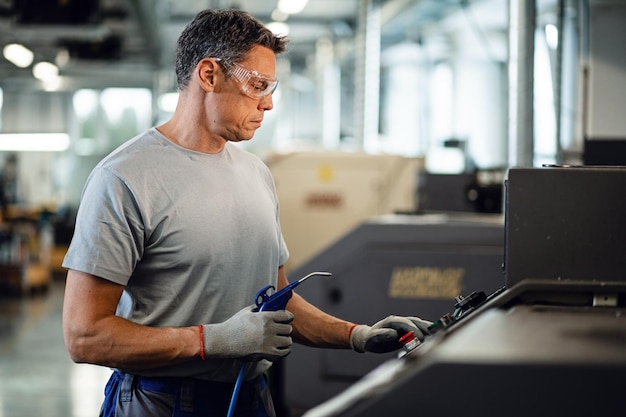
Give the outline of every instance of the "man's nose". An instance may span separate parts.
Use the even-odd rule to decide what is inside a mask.
[[[272,94],[268,94],[267,96],[262,97],[259,101],[259,109],[266,110],[272,110],[273,108],[273,103]]]

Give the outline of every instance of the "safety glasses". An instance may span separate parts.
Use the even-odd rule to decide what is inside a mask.
[[[252,99],[260,99],[272,94],[276,89],[279,81],[274,77],[265,76],[253,70],[250,70],[238,64],[219,60],[221,59],[214,59],[217,61],[221,61],[223,66],[239,81],[242,92]]]

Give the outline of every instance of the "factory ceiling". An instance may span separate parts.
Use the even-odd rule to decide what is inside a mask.
[[[63,78],[71,81],[71,85],[96,87],[116,84],[120,86],[150,85],[158,70],[172,71],[176,39],[183,28],[198,11],[207,8],[237,8],[245,10],[266,23],[272,22],[272,12],[276,9],[277,0],[0,0],[0,47],[12,43],[19,43],[34,51],[34,62],[47,61],[57,64]],[[326,38],[336,41],[355,38],[360,4],[366,0],[310,0],[302,12],[288,17],[290,45],[289,59],[304,64],[314,52],[317,39]],[[384,37],[390,41],[415,36],[415,27],[437,20],[468,3],[468,0],[385,0],[380,3]],[[20,68],[0,57],[1,87],[33,85],[32,68]]]

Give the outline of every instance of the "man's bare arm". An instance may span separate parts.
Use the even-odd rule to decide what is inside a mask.
[[[86,273],[70,270],[67,276],[63,309],[63,331],[66,347],[73,361],[81,363],[88,363],[129,370],[137,370],[154,368],[184,362],[200,356],[200,340],[198,327],[171,328],[157,328],[139,325],[123,318],[116,316],[115,312],[123,290],[122,286]]]
[[[286,309],[293,313],[295,317],[292,323],[293,328],[292,339],[301,344],[318,347],[333,348],[339,348],[350,349],[349,333],[354,324],[333,316],[322,311],[308,302],[302,297],[294,292],[293,297],[289,300]],[[280,267],[278,273],[278,289],[282,288],[288,284],[286,273],[283,267]]]

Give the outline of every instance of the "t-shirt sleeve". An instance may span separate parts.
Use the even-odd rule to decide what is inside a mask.
[[[285,265],[289,257],[289,252],[283,236],[281,232],[280,236],[279,257],[279,265]]]
[[[144,231],[138,206],[131,191],[122,180],[108,169],[99,167],[92,172],[85,185],[76,220],[75,231],[63,264],[63,268],[78,270],[121,284],[126,285],[143,252]]]

